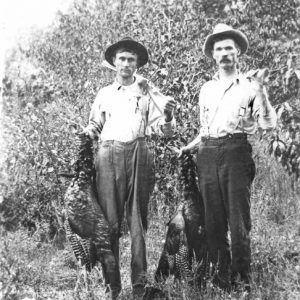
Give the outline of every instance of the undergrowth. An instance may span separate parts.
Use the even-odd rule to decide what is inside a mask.
[[[299,186],[293,189],[291,183],[291,178],[284,171],[279,164],[266,154],[264,143],[254,138],[254,155],[257,167],[257,173],[253,185],[251,203],[252,225],[251,235],[252,257],[252,290],[247,299],[295,299],[300,299],[300,269],[299,262],[300,228]],[[78,265],[68,245],[62,250],[58,250],[51,242],[42,240],[38,229],[34,234],[30,234],[23,229],[11,232],[1,229],[1,257],[0,266],[1,280],[0,284],[2,299],[105,299],[103,280],[100,266],[94,268],[85,281],[83,271]],[[163,201],[154,200],[158,203],[155,213],[151,212],[149,229],[147,235],[147,248],[149,284],[154,284],[153,277],[162,249],[166,232],[166,224],[173,210],[166,206]],[[183,283],[176,283],[170,277],[162,287],[171,299],[246,299],[243,292],[227,294],[214,287],[208,281],[206,291],[199,292]],[[132,299],[130,277],[130,235],[125,232],[120,240],[120,256],[122,284],[122,292],[119,299]],[[77,282],[77,292],[74,291]]]

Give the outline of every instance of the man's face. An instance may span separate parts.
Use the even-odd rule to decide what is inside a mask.
[[[117,74],[118,75],[124,78],[127,78],[132,77],[137,67],[138,58],[137,55],[131,52],[123,51],[117,51],[116,55],[113,61],[114,64],[116,68]]]
[[[221,68],[225,70],[229,70],[233,68],[234,68],[238,61],[238,56],[240,52],[240,51],[233,39],[228,38],[214,43],[212,54],[214,59],[215,59],[217,65]]]

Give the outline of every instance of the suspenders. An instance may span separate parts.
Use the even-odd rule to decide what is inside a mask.
[[[244,134],[244,128],[242,122],[246,112],[246,110],[248,103],[248,99],[245,98],[240,105],[239,110],[238,117],[236,120],[236,121],[231,128],[228,128],[228,134],[233,134],[238,127],[240,125],[241,125],[241,129]],[[226,92],[232,87],[233,83],[224,91],[224,92],[223,96],[220,99],[217,106],[213,116],[209,123],[210,124],[207,124],[208,129],[208,133],[209,135],[209,131],[213,123],[214,122],[219,111],[220,105],[224,97]]]

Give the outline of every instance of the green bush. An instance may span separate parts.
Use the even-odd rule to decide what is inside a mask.
[[[131,0],[127,1],[83,1],[77,0],[69,13],[58,13],[54,26],[46,31],[36,33],[27,44],[14,49],[7,61],[6,76],[3,82],[4,136],[6,143],[5,162],[2,167],[2,172],[7,174],[1,182],[4,191],[3,200],[0,205],[2,212],[1,222],[9,229],[14,229],[21,224],[34,230],[44,222],[48,223],[48,234],[52,239],[59,225],[57,217],[63,204],[63,195],[68,182],[59,176],[59,172],[71,172],[75,157],[74,134],[87,124],[90,108],[98,89],[110,83],[114,76],[113,71],[101,67],[104,51],[109,44],[125,36],[130,36],[144,43],[150,51],[150,63],[139,72],[153,81],[165,94],[172,95],[178,103],[175,114],[178,126],[176,135],[171,141],[158,137],[153,137],[151,144],[155,151],[157,172],[155,193],[151,207],[155,212],[159,201],[175,204],[179,199],[176,176],[177,168],[176,161],[164,146],[169,143],[183,145],[193,139],[199,128],[198,111],[198,93],[203,83],[210,78],[216,70],[213,63],[202,55],[202,46],[207,34],[211,32],[216,22],[224,22],[242,30],[249,37],[250,49],[240,62],[240,70],[245,71],[255,68],[269,67],[271,72],[269,90],[271,102],[277,104],[287,101],[295,104],[299,98],[299,80],[295,72],[299,68],[298,55],[300,47],[299,1],[270,1],[266,4],[262,1],[238,1],[236,6],[226,1],[190,1],[186,0],[144,1]]]

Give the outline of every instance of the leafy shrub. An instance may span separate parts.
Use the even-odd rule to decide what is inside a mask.
[[[2,222],[9,230],[21,224],[34,229],[44,222],[49,224],[49,236],[53,237],[59,224],[58,216],[63,204],[62,198],[67,184],[58,174],[62,172],[71,172],[74,161],[74,133],[87,124],[89,111],[98,89],[110,83],[114,76],[113,71],[101,67],[105,48],[111,43],[124,36],[130,36],[137,39],[146,45],[150,53],[150,63],[140,72],[155,83],[166,94],[172,95],[178,103],[175,114],[177,121],[177,134],[171,141],[158,137],[153,137],[151,144],[156,154],[156,185],[152,207],[154,211],[158,206],[156,201],[163,201],[167,204],[178,202],[178,195],[176,191],[176,163],[165,146],[170,142],[179,146],[192,140],[197,133],[199,127],[198,112],[198,93],[203,83],[210,78],[216,70],[213,62],[203,56],[202,48],[206,35],[210,33],[217,22],[223,22],[241,29],[249,38],[250,48],[247,54],[241,58],[240,69],[244,71],[255,68],[269,67],[271,71],[269,89],[270,99],[274,105],[286,101],[296,103],[299,96],[299,80],[294,76],[299,68],[298,55],[300,47],[299,35],[299,1],[269,1],[266,5],[259,0],[251,1],[190,1],[186,0],[142,1],[83,1],[77,0],[68,14],[59,13],[53,27],[47,31],[36,33],[26,46],[21,45],[13,51],[7,63],[6,74],[3,84],[5,138],[7,146],[5,163],[2,168],[2,172],[7,174],[1,184],[4,188],[3,200],[1,204]]]

